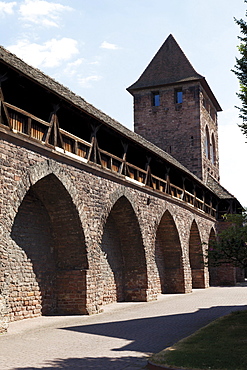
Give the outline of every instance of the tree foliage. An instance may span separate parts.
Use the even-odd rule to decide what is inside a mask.
[[[236,267],[245,268],[247,267],[247,212],[245,211],[241,214],[236,214],[228,215],[224,216],[226,222],[228,226],[219,234],[217,240],[209,243],[207,256],[208,264],[212,266],[218,266],[223,264],[230,263]]]
[[[237,94],[240,99],[242,103],[242,107],[238,107],[239,111],[239,117],[242,119],[243,123],[239,125],[243,133],[243,134],[247,136],[247,23],[244,19],[237,20],[235,17],[234,19],[237,25],[239,25],[242,36],[239,36],[240,44],[238,48],[240,54],[240,58],[236,58],[236,63],[233,70],[239,81],[240,86],[240,90]],[[243,1],[247,4],[247,0]],[[245,15],[247,16],[247,11]]]

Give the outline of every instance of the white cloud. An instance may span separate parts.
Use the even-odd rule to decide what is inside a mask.
[[[43,0],[25,0],[24,4],[20,5],[19,11],[21,15],[21,19],[25,21],[49,27],[58,27],[59,17],[61,13],[67,11],[71,11],[72,9],[71,7],[67,6],[57,3],[53,3]]]
[[[13,14],[13,7],[17,5],[17,3],[15,2],[11,2],[7,3],[7,2],[0,1],[0,15],[8,15]]]
[[[66,68],[64,70],[64,74],[71,76],[76,75],[74,74],[78,73],[78,69],[82,64],[83,62],[84,64],[85,60],[84,58],[80,58],[76,60],[67,64]]]
[[[97,75],[93,75],[83,78],[79,78],[79,82],[82,87],[84,87],[88,88],[92,86],[91,82],[96,82],[100,80],[101,80],[102,77]]]
[[[80,65],[84,62],[84,59],[82,58],[80,58],[76,60],[75,61],[68,64],[69,67],[76,67]]]
[[[116,45],[111,43],[109,43],[105,41],[101,44],[100,48],[113,50],[117,50],[120,48]]]
[[[98,61],[94,61],[89,63],[92,65],[100,65],[100,62]]]
[[[75,55],[79,53],[77,46],[77,41],[73,39],[69,38],[63,38],[59,40],[53,39],[48,41],[41,45],[36,43],[31,43],[26,40],[19,41],[16,45],[11,45],[7,47],[10,51],[14,53],[28,63],[36,67],[58,67],[61,63],[70,59]]]

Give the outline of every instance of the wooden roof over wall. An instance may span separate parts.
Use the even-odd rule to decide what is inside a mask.
[[[121,135],[130,140],[135,144],[139,145],[151,153],[157,156],[162,160],[164,160],[194,180],[197,184],[213,192],[217,197],[219,195],[215,188],[203,182],[173,157],[164,151],[129,129],[122,125],[117,121],[113,119],[87,102],[82,98],[71,91],[66,87],[56,81],[37,69],[32,67],[19,58],[15,55],[11,53],[1,46],[0,47],[0,62],[5,64],[7,68],[10,68],[14,70],[18,73],[40,85],[43,88],[55,94],[68,102],[80,110],[82,110],[92,117],[119,133]],[[219,183],[218,187],[222,187]]]

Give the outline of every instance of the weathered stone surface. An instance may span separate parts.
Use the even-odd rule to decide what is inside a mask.
[[[109,173],[67,160],[61,161],[61,155],[53,159],[49,159],[49,150],[46,155],[13,143],[10,138],[0,141],[1,158],[6,158],[1,164],[1,172],[4,176],[4,181],[1,187],[1,225],[2,245],[0,275],[0,293],[4,290],[4,297],[0,302],[0,322],[1,332],[6,329],[7,322],[52,313],[90,314],[100,312],[105,304],[122,300],[145,301],[155,299],[158,293],[191,292],[193,279],[203,281],[204,286],[208,287],[208,275],[206,270],[196,268],[192,275],[189,250],[192,230],[196,229],[196,241],[200,244],[197,250],[192,248],[191,254],[202,251],[202,242],[207,242],[211,231],[215,226],[215,220],[199,211],[166,195],[158,195],[153,191],[125,181]]]
[[[218,139],[217,113],[214,107],[210,104],[209,99],[199,82],[187,82],[182,85],[178,84],[163,86],[159,86],[158,90],[160,97],[160,106],[152,106],[152,96],[153,88],[149,89],[145,88],[133,92],[134,98],[134,122],[135,132],[169,153],[193,173],[204,181],[206,181],[208,173],[218,180],[219,174]],[[173,99],[177,88],[183,90],[183,103],[177,105]],[[208,131],[208,138],[206,138],[206,131]]]

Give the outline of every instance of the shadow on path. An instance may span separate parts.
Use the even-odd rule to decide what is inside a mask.
[[[219,306],[205,309],[199,309],[198,311],[191,313],[170,315],[136,319],[132,320],[111,322],[89,325],[78,326],[62,328],[62,329],[95,335],[131,340],[131,342],[123,347],[116,349],[112,348],[113,351],[132,351],[146,353],[148,354],[160,351],[164,348],[173,344],[182,338],[191,334],[200,328],[206,325],[213,320],[221,316],[226,315],[233,311],[247,309],[247,306]]]
[[[50,362],[42,366],[43,369],[51,370],[52,369],[63,369],[67,368],[67,369],[100,370],[118,370],[122,369],[127,370],[136,370],[145,369],[147,363],[147,359],[145,358],[142,359],[137,357],[119,357],[113,358],[105,357],[93,358],[88,357],[84,358],[77,358],[59,359]],[[23,367],[21,368],[16,368],[12,370],[37,370],[41,368],[31,367]]]
[[[200,328],[219,317],[226,315],[234,311],[243,310],[247,310],[247,306],[218,306],[205,309],[200,309],[192,313],[180,314],[152,317],[150,311],[150,317],[123,321],[119,321],[61,328],[56,330],[66,330],[108,337],[124,339],[132,341],[121,348],[110,348],[114,353],[114,357],[76,358],[58,359],[53,361],[42,367],[44,369],[69,368],[113,370],[118,370],[122,369],[131,370],[143,369],[146,364],[145,356],[158,352],[167,347],[175,343],[179,340],[191,334]],[[39,369],[34,367],[16,368],[16,370],[24,370]],[[119,352],[128,351],[125,356],[121,353],[121,356],[115,357],[117,351]],[[140,352],[140,357],[133,353],[133,356],[129,356],[129,351]]]

